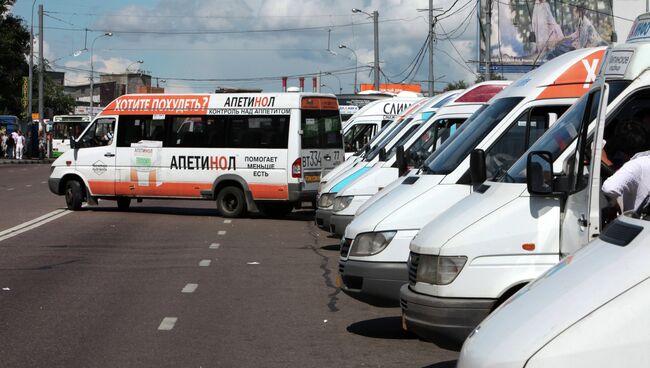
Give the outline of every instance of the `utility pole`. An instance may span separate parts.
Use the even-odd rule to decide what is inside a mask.
[[[380,76],[379,53],[379,43],[378,20],[378,11],[374,10],[372,14],[374,27],[374,89],[378,91],[380,90]]]
[[[485,80],[487,81],[491,79],[491,29],[492,7],[492,0],[487,0],[486,3],[487,8],[486,17],[486,33],[485,68]]]
[[[429,96],[433,97],[434,93],[434,68],[433,59],[434,61],[433,54],[434,50],[433,49],[434,45],[433,41],[434,33],[434,26],[435,26],[433,14],[433,0],[429,0],[429,37],[428,41],[429,57],[429,69],[428,82]]]
[[[45,71],[44,66],[44,50],[43,9],[43,5],[39,4],[39,75],[38,87],[39,89],[38,93],[39,97],[38,106],[40,123],[43,128],[43,132],[46,143],[47,150],[46,155],[49,159],[51,150],[50,143],[51,143],[47,138],[47,128],[45,124],[44,117],[44,75]]]
[[[33,0],[31,11],[30,37],[30,56],[29,60],[28,83],[28,100],[27,119],[29,119],[29,122],[32,123],[32,115],[33,109],[32,105],[33,93],[33,72],[34,50],[34,18],[33,13],[36,0]]]

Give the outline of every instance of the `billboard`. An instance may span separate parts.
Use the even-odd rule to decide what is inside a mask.
[[[524,73],[546,61],[572,50],[581,48],[608,45],[612,39],[614,29],[613,0],[481,0],[481,21],[479,27],[479,71],[483,73],[485,66],[485,37],[488,6],[491,6],[491,68],[494,73]]]
[[[397,84],[385,84],[381,83],[380,86],[380,91],[383,92],[398,93],[404,91],[408,91],[417,93],[421,93],[421,84],[403,84],[405,83]],[[360,84],[360,90],[363,91],[374,90],[374,84]]]

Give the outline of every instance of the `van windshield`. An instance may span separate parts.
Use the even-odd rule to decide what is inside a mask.
[[[449,139],[426,160],[424,164],[425,168],[425,173],[441,175],[446,175],[452,172],[489,133],[509,113],[523,100],[523,97],[506,97],[495,101],[483,109],[478,111],[469,118],[458,130],[451,140]]]
[[[403,122],[399,124],[395,124],[394,129],[387,134],[368,154],[365,159],[365,161],[370,161],[379,155],[380,150],[388,145],[388,143],[392,141],[407,124],[409,124],[412,118],[406,118]]]
[[[406,133],[391,147],[386,156],[387,160],[391,159],[395,154],[397,149],[397,147],[402,146],[412,137],[416,134],[419,129],[421,125],[421,120],[410,127],[408,132]]]
[[[302,149],[333,148],[343,148],[343,140],[341,132],[341,122],[340,115],[338,110],[301,110],[302,119],[301,124],[303,132],[302,139]]]
[[[585,94],[536,142],[518,159],[501,179],[502,182],[521,183],[526,183],[526,171],[528,152],[539,151],[545,151],[550,153],[554,162],[576,138],[580,130],[583,116],[587,107],[589,98],[593,94]],[[608,104],[620,94],[631,82],[629,81],[615,81],[613,82],[608,82],[609,88]],[[595,115],[597,111],[597,103],[592,108],[590,115]],[[600,91],[594,92],[594,100],[597,101],[600,95]]]

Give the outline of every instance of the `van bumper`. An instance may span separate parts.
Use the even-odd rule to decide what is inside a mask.
[[[293,202],[313,202],[316,198],[317,194],[317,190],[303,190],[301,183],[288,183],[288,201]]]
[[[332,210],[330,209],[320,209],[320,208],[316,210],[315,219],[315,224],[320,228],[324,230],[329,231],[330,229],[330,219],[332,214]]]
[[[441,298],[417,293],[411,290],[409,284],[401,286],[400,295],[402,314],[406,329],[425,339],[445,338],[457,343],[462,343],[471,332],[492,311],[497,299]]]
[[[339,272],[341,279],[341,290],[345,293],[353,298],[374,306],[383,307],[399,307],[400,287],[408,282],[408,272],[407,263],[397,262],[369,262],[349,260],[346,261],[342,260],[339,263]]]
[[[48,180],[48,185],[51,192],[58,195],[62,195],[63,193],[60,192],[60,183],[61,179],[59,178],[51,178],[51,176]]]
[[[345,228],[353,221],[355,215],[341,215],[331,214],[330,221],[329,231],[337,237],[342,238],[345,232]]]

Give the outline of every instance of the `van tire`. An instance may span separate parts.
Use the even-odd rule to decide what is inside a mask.
[[[68,209],[73,211],[77,211],[81,209],[83,203],[84,193],[82,186],[80,182],[76,180],[69,180],[65,186],[65,190],[64,194],[66,203]]]
[[[245,214],[247,209],[245,197],[243,192],[240,188],[232,186],[227,186],[219,191],[216,198],[217,208],[222,217],[231,218],[241,217]]]
[[[293,212],[294,204],[289,202],[279,202],[277,203],[263,203],[258,205],[264,214],[270,217],[284,217]]]
[[[130,206],[131,200],[130,198],[126,197],[118,197],[117,200],[117,206],[120,211],[128,211]]]

